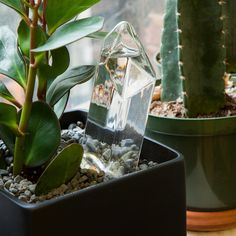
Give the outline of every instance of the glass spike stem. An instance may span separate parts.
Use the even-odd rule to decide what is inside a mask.
[[[85,132],[85,152],[82,164],[82,168],[92,168],[98,171],[104,171],[106,175],[113,177],[117,177],[133,171],[137,168],[145,130],[151,100],[156,78],[155,73],[141,43],[136,34],[132,26],[127,22],[121,22],[110,32],[104,40],[103,47],[101,51],[101,57],[99,65],[97,69],[88,116]]]

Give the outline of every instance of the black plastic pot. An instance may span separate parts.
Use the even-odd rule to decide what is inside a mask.
[[[153,161],[157,161],[159,165],[150,169],[130,174],[118,179],[96,185],[83,190],[37,204],[28,204],[24,203],[2,190],[0,190],[0,236],[50,236],[54,235],[59,236],[71,235],[102,236],[114,235],[125,236],[143,236],[154,235],[169,236],[173,235],[178,236],[186,236],[185,181],[184,165],[182,156],[178,153],[152,140],[145,138],[141,156]],[[61,123],[62,127],[66,127],[69,123],[79,120],[86,121],[86,113],[80,112],[71,112],[64,115]]]
[[[236,117],[192,119],[183,119],[156,117],[150,115],[148,121],[146,135],[156,140],[177,150],[182,153],[185,159],[186,167],[186,174],[187,206],[188,210],[201,212],[208,211],[222,211],[232,209],[236,209],[236,154],[235,150],[236,138]]]

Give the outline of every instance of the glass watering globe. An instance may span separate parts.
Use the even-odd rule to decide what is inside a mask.
[[[127,22],[121,22],[105,37],[102,49],[100,62],[96,73],[95,78],[85,132],[85,141],[86,139],[85,151],[81,166],[83,168],[91,168],[100,171],[104,171],[107,176],[117,177],[133,171],[137,168],[145,130],[152,95],[156,78],[155,73],[141,43],[136,34],[132,26]]]

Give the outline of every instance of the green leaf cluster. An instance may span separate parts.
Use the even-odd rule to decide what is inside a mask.
[[[0,0],[1,3],[13,9],[21,18],[16,36],[7,26],[0,26],[0,79],[3,75],[7,80],[14,80],[23,90],[25,94],[25,98],[23,103],[19,102],[13,93],[10,92],[4,82],[0,80],[0,97],[4,98],[8,103],[0,103],[0,136],[14,156],[14,160],[13,175],[21,174],[25,168],[32,168],[46,166],[46,169],[40,177],[37,184],[37,194],[42,194],[70,180],[76,173],[80,164],[83,153],[82,147],[78,144],[71,145],[57,155],[57,149],[60,143],[60,136],[61,132],[58,118],[63,113],[66,106],[71,88],[77,84],[85,82],[93,77],[96,69],[96,65],[86,65],[73,68],[69,68],[70,60],[70,56],[66,45],[85,37],[98,38],[102,38],[105,33],[98,32],[103,27],[103,18],[98,16],[89,17],[82,19],[75,19],[79,14],[100,1],[98,0],[65,0],[61,1],[55,0]],[[37,94],[37,99],[33,99],[33,94]]]

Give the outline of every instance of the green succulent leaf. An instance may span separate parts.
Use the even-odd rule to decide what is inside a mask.
[[[18,129],[18,125],[17,110],[14,106],[4,103],[0,103],[0,124],[3,125],[4,125],[11,129],[15,134],[19,136],[21,135]]]
[[[28,132],[25,138],[25,158],[24,162],[25,166],[30,167],[35,167],[40,166],[49,160],[54,154],[60,142],[60,127],[59,122],[55,114],[51,108],[46,103],[37,101],[33,103],[31,114],[28,126]]]
[[[62,47],[61,47],[55,50],[51,51],[52,61],[52,76],[55,78],[59,75],[65,72],[68,67],[70,62],[70,58],[68,50],[66,46]]]
[[[46,64],[42,64],[38,66],[37,77],[38,75],[39,83],[39,88],[40,86],[40,82],[42,82],[42,83],[46,81],[52,80],[53,78],[52,73],[52,69],[50,65]]]
[[[67,0],[65,1],[51,0],[47,2],[46,15],[46,19],[48,27],[49,34],[51,35],[58,27],[67,22],[73,18],[93,5],[100,1],[101,0]]]
[[[44,45],[33,50],[31,51],[35,52],[39,52],[53,50],[69,44],[89,35],[101,29],[103,26],[104,19],[101,17],[89,17],[87,18],[86,18],[68,23],[60,27],[52,34]]]
[[[3,141],[10,151],[11,153],[15,153],[14,152],[15,139],[16,137],[13,131],[8,127],[4,125],[0,125],[0,137]]]
[[[61,47],[61,48],[51,51],[51,53],[52,65],[44,64],[39,65],[38,71],[39,81],[42,80],[47,81],[55,79],[58,76],[64,72],[65,72],[69,65],[70,61],[69,53],[67,48],[65,47]]]
[[[14,104],[20,107],[20,105],[18,101],[16,99],[11,93],[2,81],[0,81],[0,97],[1,97]]]
[[[56,114],[58,118],[59,120],[62,115],[67,105],[69,99],[70,91],[68,91],[54,106],[54,111]]]
[[[30,44],[30,29],[29,29],[27,24],[22,20],[19,25],[17,30],[18,34],[18,43],[21,50],[24,55],[29,58]]]
[[[68,182],[68,181],[74,177],[79,168],[82,159],[83,153],[83,149],[81,145],[77,144],[72,144],[68,146],[54,158],[48,166],[40,177],[37,183],[35,191],[36,195],[44,194],[47,193],[54,188],[56,188],[63,184]]]
[[[43,95],[44,96],[47,85],[50,80],[51,82],[53,78],[52,73],[51,66],[46,64],[40,64],[37,71],[38,83],[38,91],[37,93],[38,97]]]
[[[56,77],[64,72],[65,72],[69,65],[70,61],[69,53],[66,47],[65,46],[58,49],[51,51],[51,53],[52,65],[44,64],[40,64],[38,68],[38,75],[39,83],[38,90],[38,94],[44,94],[44,92],[45,88],[49,87],[52,82]]]
[[[24,20],[21,20],[21,21],[18,28],[18,43],[21,50],[25,57],[29,59],[30,53],[30,29],[28,25],[26,24]],[[45,33],[43,31],[41,27],[37,26],[36,29],[36,38],[35,36],[36,42],[36,47],[37,47],[45,43],[47,39],[47,37]]]
[[[0,0],[0,4],[1,3],[13,9],[19,13],[20,15],[25,16],[26,16],[25,11],[23,4],[21,0]]]
[[[47,102],[52,106],[53,106],[73,87],[78,84],[83,83],[87,81],[93,77],[95,73],[96,66],[92,65],[87,65],[89,66],[81,66],[69,69],[64,73],[56,78],[52,83],[49,88],[47,92]]]
[[[94,39],[103,40],[109,33],[110,32],[98,31],[100,32],[96,32],[88,35],[87,37]]]
[[[25,66],[23,61],[19,54],[19,51],[18,51],[16,39],[14,34],[7,26],[4,26],[0,27],[0,74],[3,74],[11,78],[17,82],[18,84],[24,88],[26,88],[26,79]]]

